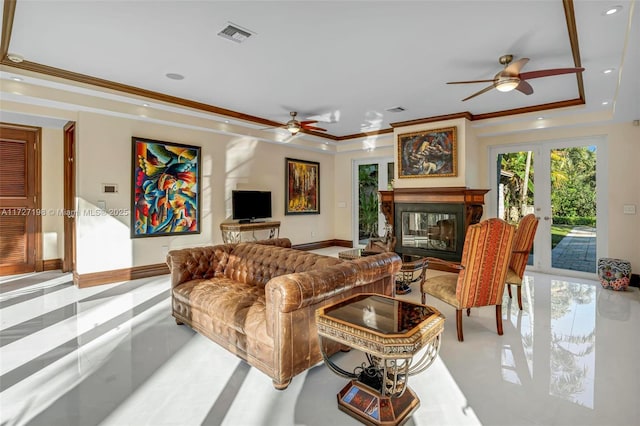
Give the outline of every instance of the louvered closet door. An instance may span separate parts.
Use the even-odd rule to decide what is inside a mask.
[[[35,162],[35,133],[27,130],[8,128],[3,126],[0,130],[0,275],[5,275],[29,272],[35,271],[35,245],[36,217],[40,212],[36,211]]]

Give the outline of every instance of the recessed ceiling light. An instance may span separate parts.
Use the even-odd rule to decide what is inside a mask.
[[[183,80],[185,77],[183,75],[176,73],[168,73],[167,72],[166,77],[173,80]]]
[[[606,105],[605,106],[609,104],[609,101],[604,101],[603,100],[602,105]]]
[[[8,52],[7,57],[11,62],[18,63],[20,63],[24,61],[24,59],[21,55],[13,53],[9,53]]]
[[[224,122],[228,124],[229,123],[231,122],[228,120],[224,120]]]
[[[19,77],[15,76],[10,77],[11,80],[19,82],[23,81],[23,79]]]
[[[619,5],[617,6],[611,7],[605,10],[604,14],[609,16],[615,14],[621,10],[622,8],[623,7]]]
[[[541,116],[536,118],[538,119],[536,120],[542,120],[545,118]]]
[[[142,106],[144,107],[148,107],[151,106],[147,103],[143,103]]]
[[[614,68],[606,68],[608,69],[604,69],[603,72],[605,74],[610,74],[616,69]]]

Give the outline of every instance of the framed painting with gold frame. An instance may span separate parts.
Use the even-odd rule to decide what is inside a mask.
[[[451,177],[457,176],[457,127],[452,127],[438,129],[426,130],[398,135],[398,178]]]
[[[286,158],[285,173],[285,180],[286,184],[285,193],[285,215],[316,214],[320,214],[320,204],[319,193],[320,187],[319,164],[318,162],[309,161]]]

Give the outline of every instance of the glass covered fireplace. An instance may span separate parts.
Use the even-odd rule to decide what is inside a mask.
[[[460,261],[464,242],[465,225],[464,204],[436,203],[395,203],[395,213],[396,251],[404,255],[414,255],[435,257],[446,260]]]

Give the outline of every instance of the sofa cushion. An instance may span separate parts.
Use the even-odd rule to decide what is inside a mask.
[[[338,258],[323,256],[308,252],[272,246],[248,243],[241,243],[236,245],[230,254],[223,273],[227,278],[244,283],[260,286],[263,290],[267,282],[274,277],[292,273],[318,269],[344,262]]]
[[[187,306],[190,312],[185,312],[186,316],[192,321],[206,327],[215,329],[216,334],[223,336],[229,343],[244,346],[238,339],[246,340],[243,335],[267,345],[273,345],[272,339],[267,335],[266,328],[265,314],[266,310],[264,289],[254,285],[242,283],[223,277],[219,277],[212,280],[206,279],[193,280],[179,285],[173,289],[173,296],[174,310],[178,310],[182,306]]]

